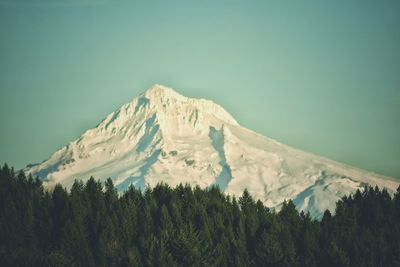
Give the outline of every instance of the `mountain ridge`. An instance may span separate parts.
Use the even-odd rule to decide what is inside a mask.
[[[118,190],[123,192],[131,184],[142,189],[147,185],[154,186],[160,182],[165,182],[173,186],[182,182],[205,187],[216,184],[225,192],[232,195],[240,195],[246,187],[252,195],[261,200],[268,206],[278,208],[285,199],[292,199],[300,210],[309,211],[313,217],[320,217],[325,209],[333,209],[336,201],[342,196],[353,192],[366,184],[384,187],[393,193],[399,184],[387,177],[359,169],[293,148],[243,127],[227,112],[217,104],[209,100],[188,98],[167,87],[156,84],[133,100],[110,114],[94,128],[87,130],[77,139],[57,151],[47,160],[39,164],[25,168],[25,172],[39,176],[48,188],[59,182],[69,189],[75,178],[85,180],[92,176],[104,181],[108,177],[112,178]]]

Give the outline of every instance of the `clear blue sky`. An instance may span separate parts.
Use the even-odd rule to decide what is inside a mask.
[[[180,1],[92,0],[0,0],[0,164],[6,162],[18,168],[30,163],[43,161],[57,149],[78,137],[86,129],[94,126],[105,116],[155,83],[167,85],[188,96],[209,98],[222,105],[244,126],[293,146],[372,171],[400,178],[400,1],[370,0],[304,1],[230,0]]]

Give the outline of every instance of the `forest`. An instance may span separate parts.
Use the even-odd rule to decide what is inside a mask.
[[[291,266],[400,266],[400,186],[393,196],[384,189],[367,187],[337,201],[334,214],[326,211],[321,220],[314,220],[306,213],[297,211],[291,200],[286,201],[279,211],[268,209],[261,201],[257,201],[245,190],[238,199],[224,194],[216,187],[203,189],[183,184],[173,188],[165,184],[160,184],[143,192],[131,186],[125,193],[118,194],[110,178],[103,184],[91,177],[86,183],[75,181],[69,192],[59,184],[47,192],[38,179],[16,172],[5,164],[0,170],[0,266]]]

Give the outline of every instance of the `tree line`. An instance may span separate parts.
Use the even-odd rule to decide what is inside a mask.
[[[238,199],[224,194],[216,187],[204,189],[182,185],[172,188],[165,184],[160,184],[143,192],[132,186],[119,196],[110,178],[103,184],[91,178],[85,183],[76,180],[69,192],[59,184],[51,191],[44,190],[41,182],[21,172],[17,174],[5,164],[0,170],[0,266],[291,266],[400,266],[400,189],[392,196],[384,189],[367,187],[337,201],[335,215],[326,210],[321,221],[311,219],[309,214],[297,211],[292,201],[285,202],[279,212],[269,209],[260,201],[255,201],[246,189]]]

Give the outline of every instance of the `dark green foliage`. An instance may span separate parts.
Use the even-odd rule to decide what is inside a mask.
[[[297,211],[292,201],[284,202],[278,214],[265,207],[260,200],[256,202],[246,189],[238,200],[222,194],[216,186],[205,189],[183,185],[172,188],[163,183],[143,192],[131,187],[123,195],[118,195],[110,178],[103,185],[91,177],[85,184],[76,180],[69,193],[58,184],[51,192],[45,191],[39,181],[20,173],[16,175],[6,164],[0,170],[0,266],[290,266],[400,266],[400,187],[392,198],[386,190],[369,187],[339,201],[334,216],[327,210],[321,221],[312,220],[308,214]]]

